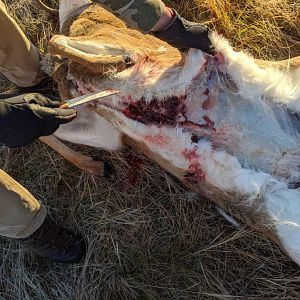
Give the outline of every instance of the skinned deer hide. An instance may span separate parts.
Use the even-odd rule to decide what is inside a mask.
[[[125,143],[152,159],[175,176],[189,188],[206,196],[234,216],[278,243],[294,261],[300,264],[300,192],[298,188],[300,176],[300,125],[297,114],[300,110],[300,89],[297,83],[297,71],[285,70],[285,72],[270,68],[260,68],[250,56],[242,52],[235,52],[226,40],[214,32],[211,38],[218,54],[214,57],[192,48],[186,55],[182,55],[175,49],[151,36],[145,36],[128,28],[113,16],[97,6],[91,6],[77,16],[81,6],[88,1],[60,1],[60,19],[66,21],[71,14],[74,20],[69,28],[64,21],[60,26],[67,36],[59,35],[52,38],[49,45],[50,57],[45,68],[58,83],[61,97],[69,98],[108,88],[121,90],[121,93],[99,100],[78,109],[78,117],[72,122],[61,127],[54,135],[60,139],[110,150],[119,150]]]

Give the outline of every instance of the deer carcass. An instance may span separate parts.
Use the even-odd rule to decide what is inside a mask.
[[[95,5],[89,6],[88,1],[60,1],[61,35],[54,36],[49,43],[50,58],[46,63],[46,68],[58,84],[61,97],[65,99],[105,89],[118,89],[120,93],[98,100],[79,108],[77,119],[61,127],[54,135],[59,139],[109,150],[118,150],[125,144],[149,157],[180,180],[190,189],[208,197],[229,213],[277,242],[295,262],[300,263],[300,192],[298,188],[300,177],[300,124],[297,113],[300,113],[300,89],[297,82],[298,70],[286,67],[284,71],[273,68],[261,68],[248,54],[234,51],[227,41],[215,32],[211,36],[217,54],[213,57],[193,48],[184,54],[151,36],[145,36],[127,27],[108,12]]]

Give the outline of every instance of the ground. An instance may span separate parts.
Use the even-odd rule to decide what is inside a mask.
[[[113,177],[106,179],[96,178],[75,168],[46,146],[37,141],[33,145],[17,150],[1,149],[0,166],[26,187],[49,208],[50,215],[69,228],[82,231],[88,242],[88,253],[83,263],[72,265],[63,265],[50,262],[23,251],[13,242],[2,239],[0,253],[2,263],[0,269],[0,299],[44,299],[81,299],[242,299],[300,299],[300,268],[281,252],[277,246],[247,227],[237,229],[226,222],[211,202],[186,190],[180,183],[154,164],[128,150],[120,153],[109,153],[85,147],[75,146],[74,148],[98,158],[106,158],[113,166]],[[189,19],[200,20],[223,34],[239,49],[247,50],[258,58],[281,59],[300,54],[299,2],[284,0],[242,0],[189,0],[183,1],[176,0],[167,2]],[[58,28],[53,20],[38,10],[27,0],[8,0],[9,9],[35,44],[44,53],[49,36]],[[0,91],[8,91],[15,88],[1,77]]]

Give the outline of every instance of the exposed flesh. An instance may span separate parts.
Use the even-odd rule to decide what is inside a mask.
[[[244,98],[239,94],[233,81],[225,72],[224,65],[218,59],[206,56],[205,61],[198,67],[199,71],[182,91],[174,90],[174,95],[170,95],[169,91],[162,92],[157,96],[145,99],[143,95],[134,96],[134,94],[126,95],[119,94],[113,97],[114,101],[106,98],[98,101],[94,101],[94,106],[104,105],[119,111],[126,117],[148,126],[182,128],[184,132],[189,132],[192,137],[192,142],[196,142],[202,139],[210,140],[214,149],[223,149],[238,158],[243,167],[252,168],[258,171],[263,171],[272,174],[285,177],[289,182],[298,183],[300,172],[294,162],[300,158],[298,149],[300,149],[299,123],[297,115],[289,111],[285,105],[273,103],[265,97],[253,100]],[[99,86],[73,79],[74,86],[79,94],[83,94],[98,90]],[[139,87],[145,89],[147,94],[147,85]]]

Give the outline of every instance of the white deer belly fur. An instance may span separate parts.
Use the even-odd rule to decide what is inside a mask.
[[[138,141],[145,142],[151,151],[175,167],[185,170],[185,176],[191,184],[200,185],[205,181],[221,190],[242,195],[249,205],[255,205],[257,210],[264,210],[272,221],[275,227],[281,243],[293,260],[300,264],[300,191],[297,187],[300,179],[300,134],[299,120],[292,112],[300,112],[299,98],[300,92],[296,79],[274,69],[261,69],[254,63],[253,59],[244,53],[234,51],[225,40],[214,33],[212,39],[219,54],[214,58],[204,54],[200,50],[190,49],[185,65],[168,69],[162,69],[157,65],[141,58],[140,62],[111,78],[82,82],[77,78],[76,74],[68,74],[73,85],[73,96],[108,88],[117,88],[122,93],[93,102],[94,106],[108,121],[86,107],[79,110],[78,118],[69,124],[62,126],[56,133],[57,137],[73,142],[116,151],[122,146],[121,137],[123,133]]]
[[[85,107],[81,107],[77,109],[77,116],[75,120],[70,123],[66,124],[62,126],[55,132],[55,136],[60,139],[78,144],[85,145],[110,151],[114,151],[118,150],[122,148],[121,133],[118,129],[114,128],[108,121],[101,117],[96,113]]]

